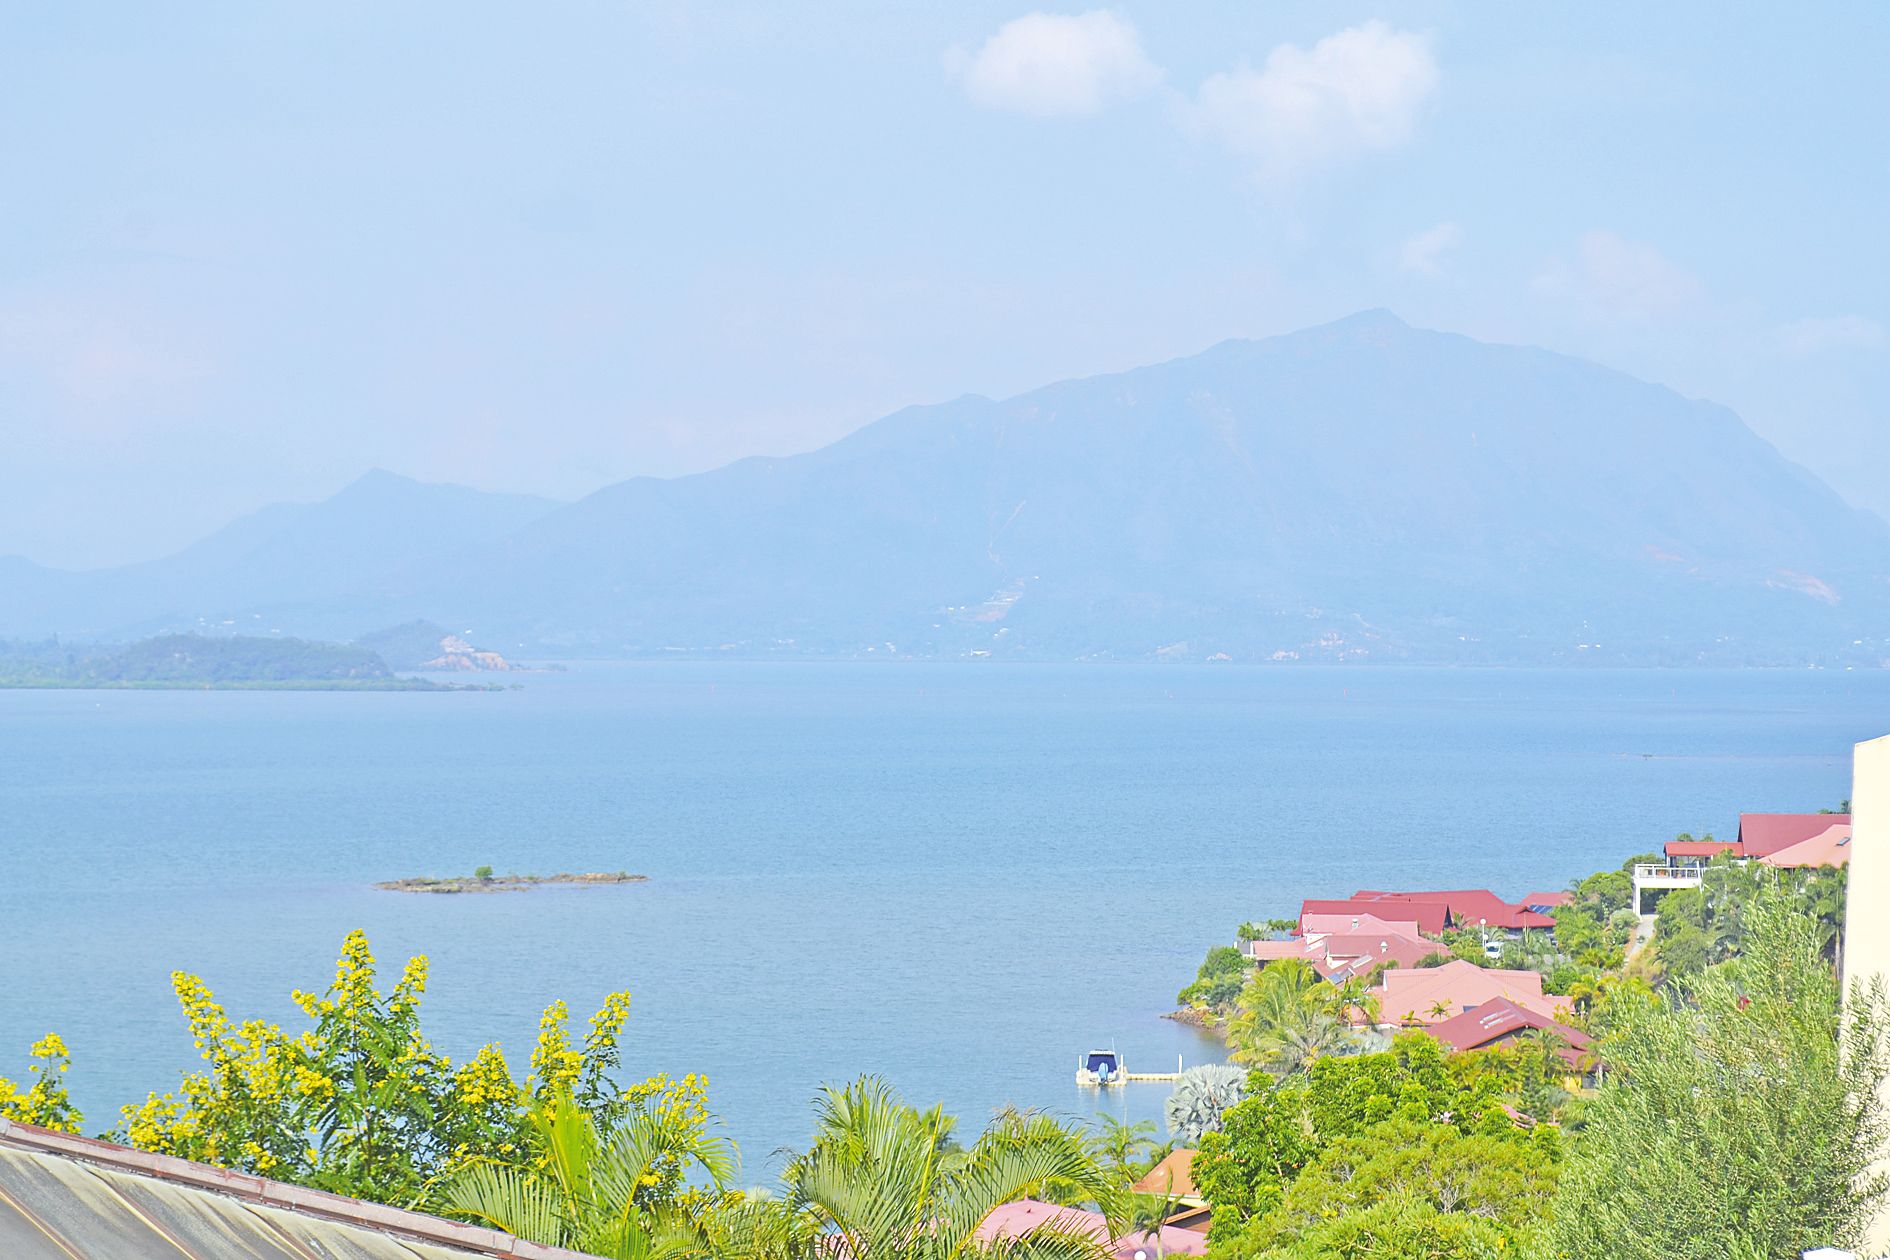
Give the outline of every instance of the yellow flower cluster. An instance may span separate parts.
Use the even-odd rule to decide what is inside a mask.
[[[319,1021],[326,1016],[339,1014],[345,1017],[358,1017],[367,1013],[375,1003],[377,996],[374,986],[375,962],[364,932],[356,928],[345,939],[342,952],[338,959],[335,979],[330,991],[331,997],[322,997],[300,990],[292,992],[292,998],[311,1019]],[[408,972],[412,972],[416,963],[420,966],[422,988],[424,984],[425,960],[418,958],[409,963]]]
[[[631,998],[629,992],[619,991],[608,994],[604,1006],[592,1017],[586,1043],[586,1056],[594,1060],[607,1059],[614,1062],[622,1030],[629,1018]]]
[[[151,1093],[143,1104],[129,1105],[123,1108],[123,1127],[128,1144],[136,1148],[161,1154],[178,1154],[182,1144],[195,1137],[197,1130],[196,1119],[185,1120],[182,1106],[173,1095]]]
[[[335,1083],[331,1077],[315,1069],[302,1064],[296,1064],[292,1069],[295,1093],[301,1097],[320,1101],[334,1096],[336,1090]]]
[[[70,1052],[57,1033],[49,1033],[30,1047],[29,1056],[34,1062],[28,1066],[33,1081],[25,1090],[6,1078],[0,1076],[0,1116],[19,1122],[72,1133],[79,1133],[83,1115],[71,1105],[69,1094],[59,1077],[70,1068]]]
[[[466,1107],[479,1109],[498,1108],[509,1112],[518,1104],[520,1091],[510,1074],[502,1053],[496,1043],[488,1043],[454,1073],[454,1084],[459,1101]]]
[[[537,1096],[546,1097],[571,1089],[578,1079],[584,1067],[584,1056],[572,1048],[568,1027],[569,1013],[566,1002],[559,1000],[548,1006],[541,1017],[538,1036],[531,1058],[531,1074],[527,1083],[528,1091]]]
[[[423,955],[410,958],[390,998],[390,1013],[398,1019],[409,1019],[417,1014],[420,999],[425,993],[429,964],[427,957]]]
[[[251,1139],[238,1143],[235,1152],[224,1149],[224,1136],[251,1128],[255,1117],[275,1114],[292,1095],[304,1093],[312,1085],[298,1072],[300,1045],[286,1037],[276,1024],[250,1019],[234,1027],[203,979],[180,971],[172,974],[173,986],[207,1070],[188,1074],[181,1083],[182,1100],[171,1094],[150,1094],[144,1103],[123,1108],[123,1128],[132,1146],[218,1163],[257,1144]],[[248,1165],[263,1170],[252,1156]]]

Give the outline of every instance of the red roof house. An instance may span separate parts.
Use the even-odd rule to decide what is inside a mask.
[[[1406,936],[1415,940],[1424,939],[1419,925],[1403,908],[1381,907],[1382,914],[1363,913],[1331,914],[1317,913],[1301,915],[1300,930],[1305,937],[1320,934],[1363,934],[1388,933]]]
[[[1532,1030],[1551,1032],[1566,1043],[1556,1054],[1571,1066],[1578,1068],[1592,1041],[1587,1035],[1540,1012],[1504,998],[1498,998],[1422,1030],[1456,1053],[1488,1048],[1508,1042]]]
[[[1139,1180],[1130,1187],[1132,1193],[1154,1195],[1185,1201],[1204,1201],[1199,1195],[1192,1178],[1192,1166],[1198,1151],[1188,1148],[1178,1148],[1167,1155]]]
[[[1845,867],[1848,862],[1852,829],[1848,823],[1832,825],[1820,834],[1768,854],[1759,859],[1762,864],[1778,868],[1792,868]]]
[[[1311,961],[1327,980],[1342,980],[1355,975],[1365,975],[1381,965],[1390,964],[1404,968],[1412,968],[1426,958],[1447,951],[1433,942],[1391,934],[1332,934],[1318,939],[1315,947],[1321,954]]]
[[[1483,925],[1504,929],[1553,928],[1554,920],[1547,915],[1529,910],[1525,905],[1505,902],[1487,889],[1399,892],[1364,890],[1354,894],[1352,901],[1377,904],[1440,903],[1445,906],[1450,925],[1459,928]]]
[[[1300,959],[1312,965],[1325,980],[1340,980],[1368,973],[1383,963],[1412,968],[1426,958],[1445,951],[1442,946],[1419,936],[1413,926],[1410,931],[1387,931],[1307,932],[1302,936],[1284,940],[1251,941],[1247,944],[1246,955],[1262,965],[1287,959]],[[1362,916],[1366,921],[1377,922],[1369,916]]]
[[[1301,922],[1303,935],[1308,915],[1341,915],[1349,917],[1372,915],[1382,918],[1407,919],[1416,923],[1422,934],[1434,934],[1444,930],[1450,918],[1449,906],[1444,901],[1405,899],[1389,905],[1383,898],[1356,897],[1344,900],[1305,900],[1302,905]]]
[[[1849,814],[1770,814],[1748,813],[1741,815],[1736,856],[1751,858],[1763,858],[1780,850],[1813,838],[1838,825],[1849,827],[1852,820]]]
[[[1701,841],[1684,841],[1676,840],[1667,842],[1664,847],[1664,853],[1669,860],[1680,859],[1698,859],[1702,861],[1709,860],[1723,853],[1734,853],[1738,847],[1737,843],[1713,840]]]
[[[1486,968],[1458,959],[1437,967],[1411,970],[1395,969],[1386,972],[1374,994],[1378,998],[1380,1027],[1395,1027],[1402,1024],[1433,1025],[1501,999],[1554,1020],[1567,1006],[1568,998],[1543,994],[1541,974],[1532,971]]]

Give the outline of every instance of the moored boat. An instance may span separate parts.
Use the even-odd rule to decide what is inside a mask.
[[[1078,1085],[1107,1086],[1122,1085],[1126,1080],[1126,1070],[1120,1055],[1115,1050],[1092,1050],[1080,1060],[1076,1075]]]

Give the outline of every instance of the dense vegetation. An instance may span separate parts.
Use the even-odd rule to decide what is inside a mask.
[[[415,620],[360,636],[353,643],[359,648],[376,654],[395,669],[417,669],[441,656],[443,651],[442,644],[450,634],[445,628],[431,621]]]
[[[1766,890],[1741,902],[1739,956],[1673,981],[1663,1001],[1623,1003],[1615,1013],[1605,1053],[1619,1083],[1598,1093],[1563,1179],[1549,1234],[1553,1255],[1651,1260],[1796,1256],[1816,1246],[1849,1246],[1861,1241],[1861,1222],[1886,1192],[1886,1180],[1870,1163],[1885,1148],[1886,1120],[1880,1087],[1890,1066],[1884,987],[1854,990],[1849,1012],[1840,1020],[1840,983],[1823,955],[1823,933],[1790,894]]]
[[[185,687],[396,690],[435,690],[440,684],[395,676],[378,654],[361,647],[283,638],[165,635],[118,648],[53,642],[0,642],[0,688],[162,688]]]
[[[1539,1220],[1553,1191],[1561,1147],[1559,1129],[1548,1123],[1521,1128],[1503,1108],[1504,1100],[1540,1097],[1558,1075],[1559,1061],[1534,1046],[1450,1057],[1433,1038],[1406,1032],[1385,1052],[1352,1057],[1326,1056],[1284,1080],[1256,1071],[1251,1096],[1228,1113],[1223,1130],[1203,1137],[1194,1167],[1195,1183],[1215,1206],[1211,1238],[1216,1255],[1269,1258],[1308,1255],[1475,1255],[1515,1246]]]
[[[1450,961],[1540,971],[1547,992],[1569,997],[1569,1022],[1597,1038],[1592,1062],[1605,1066],[1598,1088],[1565,1063],[1556,1036],[1529,1033],[1501,1048],[1447,1056],[1428,1035],[1375,1033],[1369,978],[1334,985],[1297,959],[1256,967],[1231,946],[1216,946],[1180,999],[1227,1038],[1231,1058],[1254,1068],[1241,1101],[1200,1142],[1194,1178],[1212,1204],[1214,1260],[1309,1260],[1313,1257],[1653,1256],[1784,1256],[1850,1239],[1884,1186],[1866,1173],[1871,1153],[1885,1150],[1886,1126],[1869,1083],[1886,1075],[1883,995],[1856,993],[1842,1056],[1836,959],[1844,906],[1844,870],[1782,870],[1717,858],[1704,869],[1701,888],[1663,893],[1647,923],[1633,913],[1631,869],[1645,855],[1577,882],[1550,931],[1524,931],[1490,957],[1481,932],[1446,932],[1424,966]],[[1290,923],[1242,926],[1241,941],[1278,933]],[[1672,1211],[1672,1203],[1696,1204],[1712,1221]]]

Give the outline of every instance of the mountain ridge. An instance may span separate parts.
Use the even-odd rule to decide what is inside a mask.
[[[733,651],[756,654],[1391,660],[1492,663],[1573,661],[1875,664],[1890,655],[1890,523],[1852,506],[1721,407],[1555,352],[1420,330],[1379,309],[1272,339],[1227,341],[1169,362],[1050,384],[1003,400],[974,395],[898,410],[814,452],[744,459],[688,478],[628,478],[564,506],[480,510],[496,524],[475,541],[442,530],[353,582],[291,549],[271,567],[299,577],[267,589],[255,576],[207,583],[198,599],[336,638],[415,617],[478,626],[483,637],[543,653],[626,654]]]

